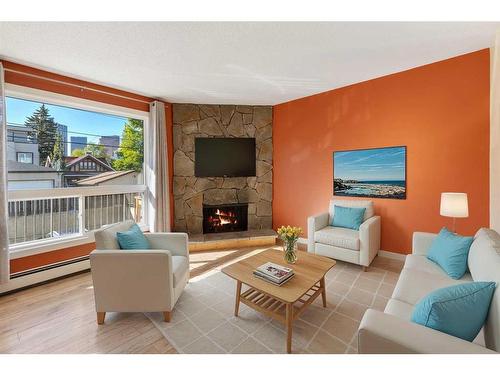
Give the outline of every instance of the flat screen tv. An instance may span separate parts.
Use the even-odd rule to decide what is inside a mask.
[[[256,175],[256,161],[255,138],[195,138],[195,177],[247,177]]]

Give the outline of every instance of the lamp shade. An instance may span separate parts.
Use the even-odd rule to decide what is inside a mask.
[[[461,193],[445,192],[441,194],[440,215],[442,216],[460,218],[469,217],[468,208],[468,199],[466,193]]]

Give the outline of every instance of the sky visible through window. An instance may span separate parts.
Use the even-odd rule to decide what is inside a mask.
[[[72,136],[86,136],[88,143],[98,144],[101,136],[117,135],[121,137],[127,118],[118,116],[55,105],[45,104],[56,123],[68,126],[68,137],[67,142],[70,142]],[[9,97],[6,97],[6,105],[7,123],[20,126],[24,125],[26,117],[30,116],[41,106],[42,102],[31,101]]]

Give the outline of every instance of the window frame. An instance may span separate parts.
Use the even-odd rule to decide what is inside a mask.
[[[17,151],[16,154],[16,162],[28,164],[35,164],[33,163],[34,159],[34,154],[33,152],[25,151]],[[19,159],[19,154],[30,154],[31,156],[31,161],[30,163],[20,162]]]
[[[144,156],[143,165],[143,174],[144,180],[142,185],[146,185],[149,180],[150,171],[147,167],[149,164],[149,146],[147,141],[150,131],[150,115],[149,111],[147,112],[114,105],[51,92],[12,84],[6,83],[4,93],[5,97],[10,97],[18,99],[27,100],[82,110],[136,119],[143,121]],[[24,244],[10,245],[9,250],[11,259],[21,258],[27,256],[63,249],[70,247],[94,242],[93,230],[85,233],[52,240],[45,240],[31,241]],[[140,224],[142,230],[148,231],[150,224],[148,221],[150,216],[148,212],[148,204],[144,203],[143,206],[142,221]],[[146,186],[144,193],[144,202],[149,202],[149,188]]]

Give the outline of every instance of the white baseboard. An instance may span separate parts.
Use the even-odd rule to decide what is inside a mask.
[[[404,261],[406,256],[405,254],[396,253],[382,250],[379,250],[378,255],[382,257],[399,260]],[[308,239],[303,237],[299,237],[298,242],[299,244],[303,244],[307,245],[307,243]]]
[[[64,276],[81,271],[90,269],[90,261],[87,259],[81,261],[61,266],[38,272],[24,276],[21,276],[10,280],[5,284],[0,285],[0,294],[33,285],[53,279]]]
[[[308,239],[303,237],[299,237],[297,242],[300,244],[308,245],[307,244]]]
[[[404,261],[407,255],[403,254],[392,252],[381,250],[379,250],[378,254],[379,256],[391,259],[395,259],[397,260]]]

